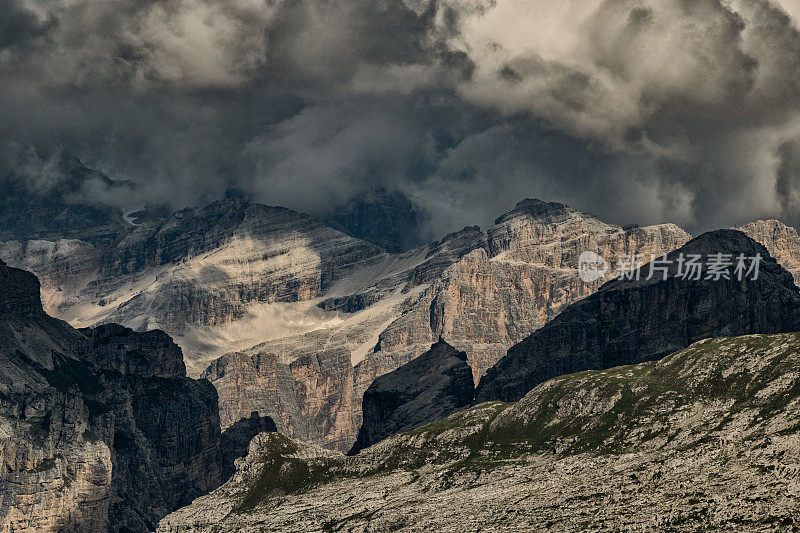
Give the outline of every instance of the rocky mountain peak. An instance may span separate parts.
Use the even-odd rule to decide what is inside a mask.
[[[796,283],[800,281],[800,236],[795,228],[788,226],[777,220],[757,220],[736,228],[765,246],[771,255],[793,275]]]
[[[568,307],[549,323],[513,347],[487,373],[480,383],[476,394],[478,401],[497,400],[517,400],[539,383],[558,375],[593,369],[600,369],[658,359],[701,339],[758,333],[780,333],[800,330],[800,296],[790,274],[774,260],[763,246],[738,231],[720,230],[701,235],[668,255],[668,275],[644,276],[650,267],[645,265],[630,279],[621,277],[604,284],[596,293]],[[714,279],[703,269],[700,279],[677,275],[678,257],[701,253],[701,262],[707,262],[711,254],[726,254],[733,259],[740,254],[750,257],[761,254],[758,278],[745,276],[740,280],[733,272],[735,262],[725,269],[726,276]]]
[[[762,259],[759,265],[759,275],[763,275],[772,282],[779,284],[791,292],[800,292],[793,282],[793,278],[784,267],[773,258],[765,246],[738,230],[717,230],[705,233],[689,241],[682,247],[667,254],[668,272],[668,277],[677,277],[680,266],[678,259],[682,255],[685,259],[692,255],[701,256],[704,261],[710,256],[721,254],[730,257],[733,264],[729,266],[726,272],[728,276],[732,277],[736,262],[736,258],[741,255],[748,259],[759,255]],[[598,292],[617,290],[624,287],[631,288],[648,284],[656,284],[662,281],[663,276],[655,276],[648,280],[649,263],[639,267],[639,274],[629,279],[617,278],[603,285]]]
[[[514,218],[525,217],[530,217],[540,219],[551,219],[555,220],[566,217],[568,213],[577,212],[576,210],[564,204],[556,202],[547,202],[534,198],[525,198],[516,204],[514,208],[496,219],[494,224],[501,224]]]
[[[4,262],[0,260],[0,315],[16,315],[21,314],[28,315],[36,313],[43,313],[40,292],[40,284],[38,278],[29,272],[7,266]]]

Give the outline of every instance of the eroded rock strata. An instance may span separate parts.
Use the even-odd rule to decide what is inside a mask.
[[[535,386],[558,375],[654,360],[703,338],[759,333],[780,333],[800,330],[800,292],[789,273],[772,258],[764,247],[738,231],[721,230],[701,235],[667,256],[669,271],[650,277],[645,266],[631,279],[618,278],[603,285],[599,291],[569,307],[544,327],[510,349],[507,355],[489,370],[476,391],[477,401],[516,401]],[[732,257],[763,257],[758,276],[735,274],[733,263],[725,268],[723,277],[709,279],[705,270],[699,278],[679,275],[679,256],[700,255],[705,263],[712,254],[728,254]]]
[[[620,255],[636,253],[649,259],[650,254],[661,255],[684,244],[691,237],[675,225],[627,228],[606,224],[587,214],[559,204],[527,200],[499,219],[487,234],[474,227],[449,235],[439,242],[406,254],[377,274],[365,275],[359,284],[341,284],[331,290],[333,295],[319,304],[324,310],[347,312],[345,323],[263,343],[250,349],[233,352],[214,362],[205,373],[219,389],[224,426],[256,410],[274,417],[279,429],[294,437],[347,451],[361,424],[361,398],[373,380],[424,353],[441,337],[466,354],[476,382],[509,348],[546,323],[566,305],[590,294],[602,284],[602,279],[588,285],[580,280],[577,270],[578,257],[583,250],[596,250],[612,262]],[[347,368],[347,353],[355,366]],[[615,274],[612,267],[606,278]]]
[[[548,322],[569,304],[588,296],[616,273],[612,267],[605,278],[588,284],[579,279],[576,268],[579,252],[592,249],[611,262],[621,255],[638,254],[643,262],[679,247],[691,237],[673,224],[621,228],[561,204],[525,199],[485,232],[473,226],[403,254],[392,254],[328,226],[313,217],[288,210],[229,200],[199,208],[138,218],[111,243],[72,241],[13,241],[0,244],[0,259],[33,271],[43,279],[44,302],[49,311],[81,328],[113,320],[136,330],[163,328],[182,346],[190,375],[211,378],[219,393],[223,428],[256,411],[273,416],[280,431],[302,439],[347,451],[361,424],[361,397],[374,378],[391,371],[425,352],[440,337],[467,354],[475,382],[514,345]],[[772,251],[788,270],[797,269],[797,249],[791,228],[767,220],[741,228]]]
[[[766,247],[772,257],[792,274],[797,284],[800,280],[800,236],[795,228],[790,227],[777,220],[758,220],[736,228]]]

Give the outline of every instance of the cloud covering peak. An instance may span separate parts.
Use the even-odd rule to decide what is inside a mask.
[[[176,208],[214,200],[234,188],[255,200],[325,214],[352,197],[381,187],[406,193],[432,223],[431,236],[474,223],[485,225],[523,197],[537,196],[574,205],[617,223],[674,221],[694,231],[737,224],[756,217],[778,217],[800,224],[800,39],[797,18],[800,8],[794,0],[579,0],[157,0],[112,3],[95,0],[0,0],[0,175],[26,176],[38,187],[52,179],[52,159],[65,151],[116,178],[136,181],[137,195],[121,199],[97,194],[103,202],[155,203],[167,198]]]

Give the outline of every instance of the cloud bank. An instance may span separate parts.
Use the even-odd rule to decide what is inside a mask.
[[[145,0],[115,3],[92,0],[0,0],[0,174],[24,177],[36,191],[55,181],[52,161],[65,150],[115,178],[137,182],[137,195],[122,199],[99,192],[92,199],[141,205],[167,200],[176,208],[219,199],[232,190],[268,204],[278,204],[322,215],[356,195],[381,187],[406,193],[431,220],[430,237],[473,223],[485,225],[527,195],[568,203],[619,223],[677,222],[692,231],[729,226],[754,218],[775,217],[800,225],[800,7],[795,0],[525,0]]]

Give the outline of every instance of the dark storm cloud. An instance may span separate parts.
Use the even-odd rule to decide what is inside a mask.
[[[46,188],[59,178],[55,160],[69,152],[114,177],[138,182],[137,196],[120,198],[100,188],[83,192],[96,201],[139,205],[167,200],[177,207],[211,201],[234,189],[257,200],[323,214],[353,196],[380,186],[404,192],[425,210],[436,234],[476,222],[484,225],[526,195],[562,201],[617,222],[676,222],[696,231],[764,216],[796,217],[797,189],[792,142],[800,133],[800,36],[795,22],[776,4],[763,0],[358,0],[155,0],[119,3],[57,0],[0,1],[0,162],[5,172],[27,177],[34,191]]]
[[[47,21],[40,21],[34,13],[27,9],[17,0],[0,0],[0,50],[27,45],[39,37],[43,35],[49,25]]]
[[[786,142],[781,145],[778,152],[780,163],[778,170],[778,177],[776,185],[778,197],[779,197],[783,211],[791,223],[796,225],[800,224],[800,138],[795,140]]]

